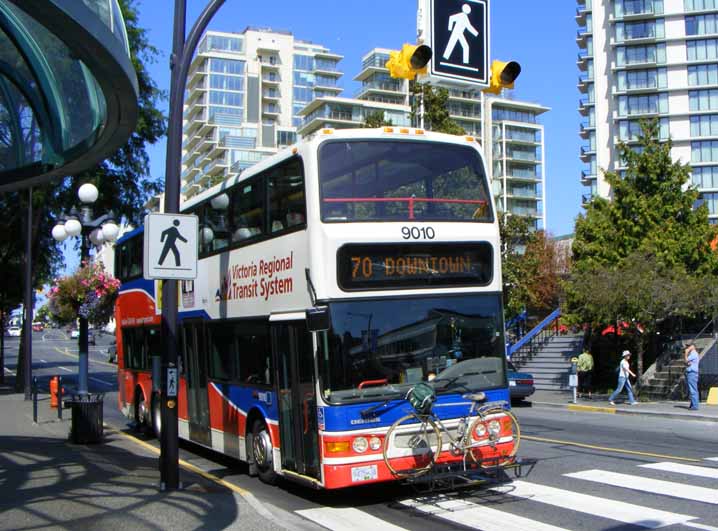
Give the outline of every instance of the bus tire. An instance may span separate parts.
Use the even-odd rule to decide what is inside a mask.
[[[262,420],[256,420],[253,425],[252,430],[252,459],[255,465],[257,474],[262,482],[272,485],[276,483],[277,479],[277,475],[273,467],[273,448],[270,435],[266,425]]]
[[[143,391],[139,388],[135,391],[134,412],[135,431],[142,433],[147,431],[147,420],[149,415],[147,410],[147,406]]]
[[[159,441],[161,438],[161,428],[162,424],[161,411],[161,406],[159,394],[155,393],[152,398],[151,415],[151,422],[152,432]]]

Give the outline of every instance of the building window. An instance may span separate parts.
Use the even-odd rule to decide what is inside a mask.
[[[211,58],[210,61],[210,72],[214,72],[227,74],[242,75],[244,74],[245,61]]]
[[[714,9],[718,6],[718,1],[714,0],[684,0],[684,9],[686,12],[707,10]]]
[[[699,116],[690,116],[690,131],[691,137],[697,137],[718,136],[718,115],[699,115]]]
[[[688,61],[696,61],[718,59],[718,39],[704,39],[700,40],[690,41],[686,42],[687,58]]]
[[[714,215],[718,214],[718,193],[703,193],[703,199],[708,208],[709,215]]]
[[[704,162],[718,162],[718,141],[699,141],[697,142],[691,142],[691,162],[697,163]]]
[[[658,113],[663,114],[668,112],[668,96],[665,92],[660,94],[641,95],[629,96],[619,96],[618,101],[618,116],[626,116],[642,114],[653,114]]]
[[[688,82],[689,86],[712,85],[718,84],[718,64],[706,64],[702,65],[688,66]]]
[[[617,18],[621,18],[625,16],[648,13],[659,14],[663,14],[663,0],[616,0],[614,4],[614,16]]]
[[[659,69],[641,70],[619,71],[617,77],[618,90],[622,91],[636,89],[659,88],[665,88],[667,85],[667,68],[657,68]]]
[[[689,91],[689,111],[697,111],[718,110],[718,89],[706,89],[702,90],[693,90]]]
[[[494,107],[492,111],[492,119],[495,121],[511,121],[533,123],[537,123],[537,115],[534,113],[526,111],[521,111]]]
[[[640,125],[640,121],[632,120],[633,121],[625,120],[619,121],[619,139],[623,141],[635,141],[642,133]],[[659,122],[659,138],[664,141],[670,137],[669,126],[669,122],[668,118],[661,118]]]
[[[687,36],[700,35],[706,35],[718,33],[718,15],[714,14],[706,14],[708,15],[690,16],[685,17],[685,32]]]
[[[616,60],[618,66],[623,66],[637,64],[653,63],[662,64],[666,64],[666,52],[665,43],[655,45],[637,46],[621,46],[617,47]]]
[[[664,23],[664,19],[657,19],[654,21],[644,21],[625,23],[616,23],[616,42],[622,42],[635,39],[650,38],[665,38]]]
[[[215,50],[219,51],[242,52],[243,50],[243,39],[238,37],[230,37],[214,35],[208,35],[204,46],[199,48],[201,52]]]
[[[704,166],[692,168],[692,183],[699,188],[704,189],[718,189],[718,166]]]

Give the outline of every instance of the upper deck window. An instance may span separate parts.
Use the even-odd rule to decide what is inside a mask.
[[[446,143],[387,140],[349,140],[328,142],[321,146],[319,153],[319,176],[321,200],[321,214],[323,222],[380,221],[466,221],[493,222],[493,216],[484,167],[479,155],[472,147]]]

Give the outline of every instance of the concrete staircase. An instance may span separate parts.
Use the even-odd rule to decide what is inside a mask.
[[[581,335],[558,335],[550,338],[536,350],[535,354],[529,359],[513,358],[514,365],[522,372],[527,372],[533,374],[535,389],[544,390],[570,390],[568,383],[572,357],[578,356],[581,352],[583,339]]]

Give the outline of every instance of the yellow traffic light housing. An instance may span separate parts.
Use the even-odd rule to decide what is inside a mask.
[[[386,62],[385,67],[389,69],[392,78],[414,79],[417,74],[425,74],[427,70],[426,66],[431,59],[432,51],[430,47],[426,45],[421,45],[403,44],[401,51],[390,51],[390,59]]]
[[[521,72],[521,66],[515,61],[504,62],[497,60],[493,60],[491,67],[490,85],[482,91],[493,94],[500,94],[501,90],[505,88],[514,88],[514,82]]]

